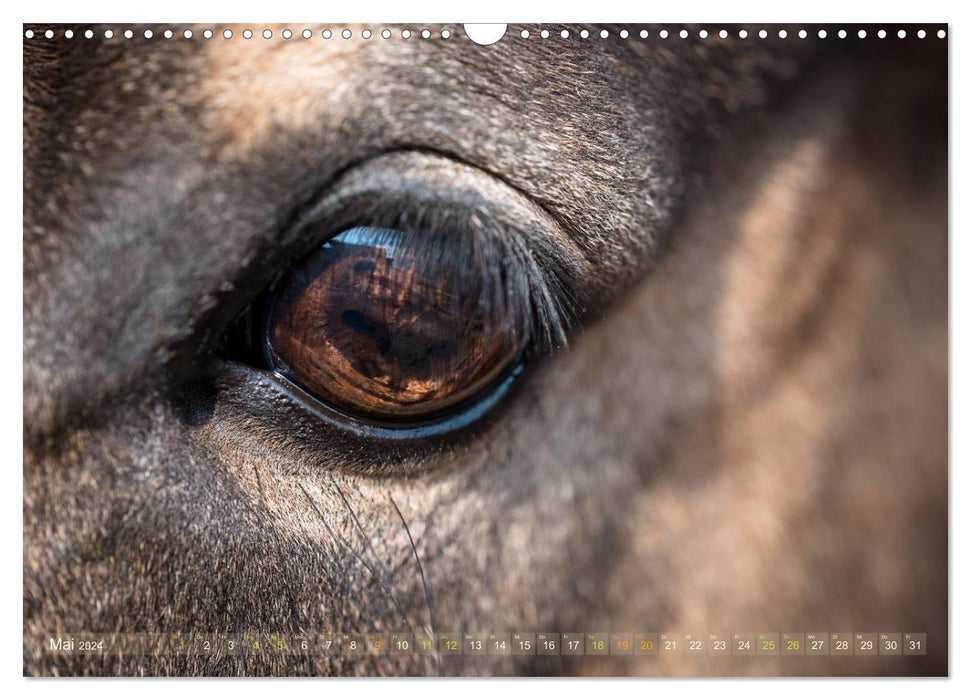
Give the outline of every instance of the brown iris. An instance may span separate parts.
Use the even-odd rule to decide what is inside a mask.
[[[267,335],[271,362],[276,370],[322,401],[349,413],[389,421],[412,421],[439,416],[465,403],[496,382],[517,358],[523,345],[512,323],[487,300],[479,287],[464,282],[469,272],[444,263],[441,257],[421,255],[406,234],[397,231],[362,227],[347,230],[330,240],[284,281],[269,308]]]

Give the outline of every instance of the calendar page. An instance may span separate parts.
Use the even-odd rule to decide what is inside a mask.
[[[324,23],[23,24],[23,675],[47,676],[947,676],[948,672],[948,24],[344,24]]]

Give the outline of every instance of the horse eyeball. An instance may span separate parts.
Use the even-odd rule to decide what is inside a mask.
[[[324,403],[352,415],[392,422],[412,421],[441,416],[466,404],[501,378],[521,354],[524,339],[482,286],[468,281],[474,279],[451,263],[419,253],[406,232],[357,226],[333,237],[281,281],[268,309],[265,341],[272,368]]]

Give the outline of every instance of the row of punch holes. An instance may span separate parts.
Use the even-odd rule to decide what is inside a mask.
[[[716,34],[721,39],[729,38],[730,32],[724,29],[710,33],[705,28],[693,33],[685,29],[675,32],[662,29],[657,32],[657,38],[664,39],[675,36],[685,39],[695,36],[702,40]],[[558,36],[565,39],[572,35],[569,29],[551,32],[545,28],[532,34],[528,29],[522,29],[519,34],[522,39],[538,36],[543,39]],[[647,40],[651,35],[647,29],[631,31],[622,29],[614,33],[621,39],[636,37]],[[344,29],[337,32],[325,28],[319,35],[325,40],[338,36],[350,40],[355,34],[351,29]],[[171,40],[177,33],[170,28],[157,33],[150,28],[141,32],[146,40],[158,36]],[[415,35],[427,40],[434,35],[428,28],[416,33],[407,28],[400,30],[400,38],[408,39]],[[51,28],[39,33],[27,28],[24,35],[26,39],[41,38],[53,39],[57,34]],[[607,40],[612,34],[606,29],[592,33],[585,28],[575,33],[584,40],[592,36]],[[205,39],[211,39],[218,34],[213,29],[203,29],[198,35]],[[298,34],[287,27],[278,34],[284,39],[290,39]],[[842,40],[852,33],[843,28],[831,33]],[[113,29],[108,28],[100,32],[105,39],[112,39],[117,35]],[[257,35],[252,29],[244,29],[239,34],[245,39],[250,39]],[[395,36],[391,29],[382,29],[378,35],[385,40]],[[315,35],[311,29],[303,29],[298,35],[304,39],[310,39]],[[796,38],[805,39],[810,35],[806,29],[791,32]],[[360,31],[360,38],[367,40],[376,35],[369,29]],[[269,29],[264,29],[258,33],[265,39],[272,39],[275,33]],[[129,28],[119,33],[128,40],[134,38],[135,32]],[[449,39],[454,33],[446,28],[437,33],[443,39]],[[790,34],[785,28],[773,33],[781,39],[789,38]],[[224,39],[232,39],[235,35],[231,29],[225,29],[220,33]],[[181,32],[183,39],[191,39],[196,35],[190,28]],[[766,40],[770,35],[769,30],[763,29],[753,35]],[[817,38],[824,39],[830,36],[830,32],[821,28],[816,34]],[[88,39],[94,38],[95,30],[87,29],[80,35]],[[63,38],[72,39],[76,35],[73,30],[67,29],[63,31]],[[876,37],[882,39],[890,35],[884,28],[875,32]],[[868,32],[861,28],[854,33],[860,39],[867,38]],[[738,38],[745,39],[750,36],[748,30],[742,29],[737,32]],[[915,37],[922,39],[928,37],[925,29],[918,29]],[[907,30],[901,29],[896,32],[896,36],[902,39],[908,36]],[[937,31],[937,38],[943,39],[948,34],[943,28]]]

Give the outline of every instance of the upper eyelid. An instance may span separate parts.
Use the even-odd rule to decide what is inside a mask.
[[[545,204],[542,200],[515,184],[511,178],[484,162],[473,163],[452,152],[422,146],[383,152],[382,156],[387,157],[399,152],[405,152],[434,159],[439,159],[452,162],[456,167],[473,169],[481,172],[508,189],[510,194],[514,193],[530,203],[539,218],[545,219],[550,229],[558,229],[566,234],[566,238],[574,255],[582,256],[581,234],[561,214]]]
[[[579,264],[583,264],[583,256],[575,234],[559,217],[501,176],[455,157],[424,148],[401,148],[379,153],[342,170],[340,174],[330,179],[326,187],[318,191],[313,204],[304,207],[291,223],[297,229],[303,221],[320,217],[319,210],[327,208],[336,199],[349,196],[362,189],[373,188],[384,182],[403,195],[408,188],[415,192],[414,185],[438,184],[433,194],[441,201],[453,200],[459,203],[457,195],[461,191],[466,197],[475,196],[484,204],[508,203],[514,197],[527,204],[527,211],[541,229],[556,234],[555,243],[567,255]],[[437,181],[427,175],[434,171],[438,173]],[[457,178],[462,178],[462,187],[458,186]],[[501,207],[492,212],[501,215]],[[515,227],[520,226],[515,222],[506,222]]]
[[[380,154],[346,171],[321,194],[316,204],[304,208],[287,236],[302,241],[300,248],[308,252],[342,230],[359,225],[392,229],[411,229],[428,237],[445,234],[476,236],[484,249],[494,251],[496,270],[503,266],[514,270],[517,260],[529,268],[517,276],[528,280],[536,307],[548,312],[545,318],[550,331],[563,331],[555,341],[565,343],[569,329],[593,311],[587,288],[596,280],[593,269],[571,237],[543,208],[519,191],[475,167],[428,152],[405,150]],[[553,307],[561,312],[557,318]]]

